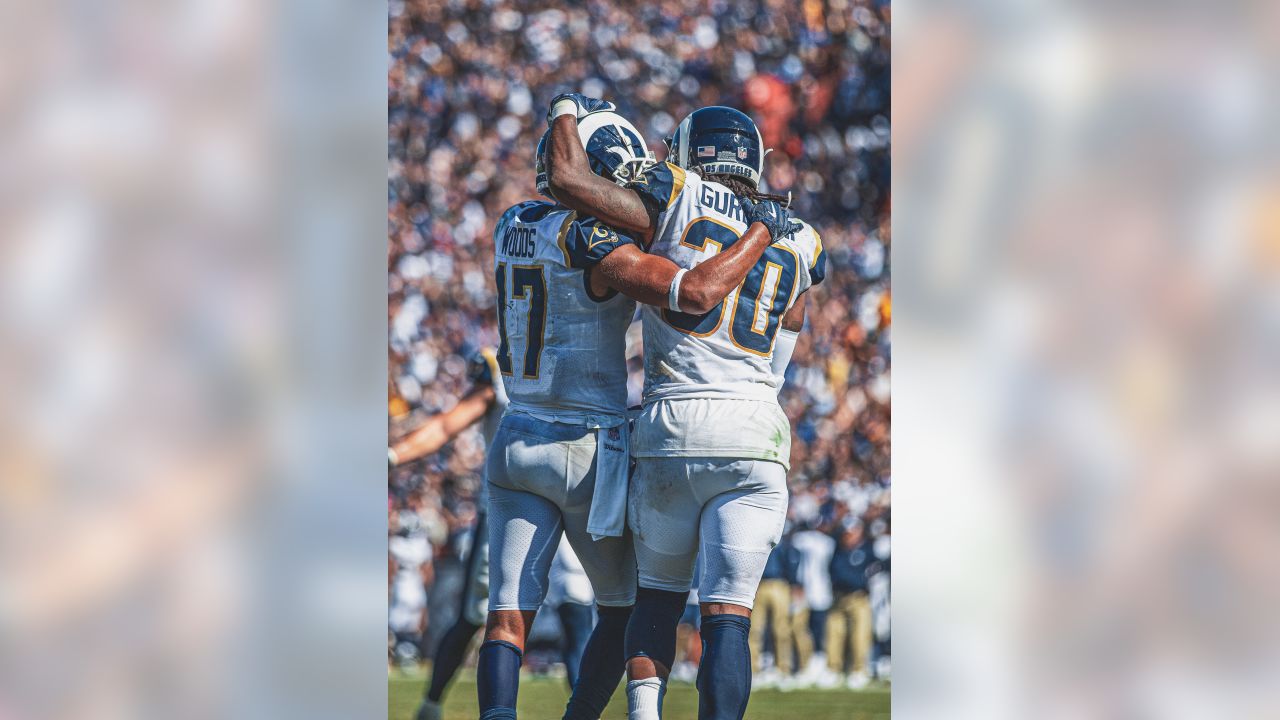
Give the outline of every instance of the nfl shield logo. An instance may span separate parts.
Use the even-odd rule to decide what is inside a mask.
[[[620,433],[617,427],[613,428],[608,428],[608,439],[611,441],[618,441],[620,438]]]
[[[748,150],[746,147],[740,146],[737,149],[737,155],[738,159],[743,160],[747,159]]]
[[[715,146],[699,146],[697,149],[697,157],[715,157]]]

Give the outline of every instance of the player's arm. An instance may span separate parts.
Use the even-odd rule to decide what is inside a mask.
[[[772,372],[776,375],[783,376],[789,364],[798,340],[798,336],[804,325],[806,317],[807,293],[802,293],[782,317],[780,321],[780,327],[776,336],[771,361]]]
[[[557,117],[552,121],[547,153],[549,189],[556,199],[566,206],[581,213],[593,215],[616,228],[643,238],[647,243],[656,225],[656,216],[652,214],[636,191],[620,186],[593,173],[590,168],[587,156],[578,136],[577,119],[574,114],[566,113]]]
[[[738,242],[725,251],[717,254],[683,275],[676,289],[676,301],[681,312],[702,314],[710,311],[741,283],[772,241],[769,231],[760,223],[754,223]],[[673,282],[680,268],[666,258],[646,253],[633,244],[625,244],[610,252],[597,266],[598,274],[610,287],[642,303],[660,307],[670,307]]]
[[[391,446],[389,454],[390,464],[394,466],[424,457],[437,451],[466,428],[482,418],[496,399],[496,391],[490,384],[475,387],[450,410],[430,417],[422,425]]]
[[[748,230],[739,241],[690,270],[681,269],[668,259],[643,253],[627,238],[595,220],[584,221],[582,230],[591,225],[591,236],[576,235],[572,238],[573,250],[581,266],[597,265],[599,272],[592,272],[593,291],[599,293],[605,285],[647,304],[693,314],[702,314],[710,311],[744,280],[769,245],[797,231],[802,226],[793,220],[782,206],[772,201],[753,202],[745,198],[740,200]]]
[[[805,323],[807,311],[807,293],[808,289],[823,282],[825,278],[826,257],[820,237],[816,231],[809,227],[808,231],[812,236],[812,257],[807,271],[808,282],[795,302],[781,318],[779,331],[776,337],[771,364],[773,374],[780,376],[784,375],[797,343],[798,335]]]

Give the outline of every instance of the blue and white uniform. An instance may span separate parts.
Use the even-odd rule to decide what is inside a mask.
[[[546,594],[550,567],[563,531],[581,561],[601,605],[631,605],[635,600],[635,564],[621,515],[613,528],[589,527],[594,499],[606,489],[625,493],[627,455],[625,333],[634,313],[635,302],[615,292],[596,297],[588,284],[590,270],[613,249],[634,242],[597,221],[548,202],[530,201],[511,207],[499,220],[494,235],[499,329],[502,341],[496,357],[510,402],[488,454],[490,548],[492,557],[489,610],[538,609]]]
[[[787,503],[786,472],[789,466],[790,425],[776,398],[783,379],[770,368],[774,344],[783,316],[802,293],[823,280],[825,260],[819,235],[806,223],[801,230],[770,246],[739,287],[708,313],[695,315],[649,306],[643,308],[645,363],[644,409],[636,421],[631,447],[638,464],[631,484],[628,517],[634,536],[641,586],[679,592],[690,588],[695,556],[701,542],[705,566],[699,589],[702,602],[729,602],[751,608],[765,561],[781,535]],[[728,188],[668,162],[650,167],[632,187],[658,216],[650,253],[668,258],[682,268],[692,268],[736,242],[748,228],[738,198]]]
[[[471,625],[483,625],[487,613],[489,582],[489,551],[487,522],[488,486],[487,479],[482,482],[478,499],[479,511],[477,521],[472,533],[470,550],[467,554],[466,569],[462,598],[461,615]],[[495,399],[480,422],[486,449],[492,446],[501,419],[510,403],[497,362],[496,351],[492,348],[484,348],[472,361],[471,378],[478,385],[489,385],[495,389]]]

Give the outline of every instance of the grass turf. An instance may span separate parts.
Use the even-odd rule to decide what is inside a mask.
[[[890,691],[885,687],[873,687],[862,691],[838,690],[797,690],[786,692],[775,690],[760,690],[753,692],[747,711],[748,720],[794,719],[813,720],[884,720],[890,717]],[[532,720],[555,720],[561,717],[569,693],[563,678],[535,677],[525,673],[521,680],[518,709],[521,718]],[[413,720],[424,686],[425,674],[392,672],[389,679],[389,720]],[[473,720],[477,717],[474,672],[461,671],[446,695],[445,720]],[[669,687],[664,704],[664,720],[691,720],[697,717],[697,694],[692,685],[672,683]],[[603,716],[603,720],[625,719],[627,700],[620,684]]]

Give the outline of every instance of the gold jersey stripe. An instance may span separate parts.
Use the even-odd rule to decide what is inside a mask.
[[[671,193],[668,202],[668,210],[672,206],[684,187],[686,176],[685,171],[672,163],[666,162],[672,174],[673,178]]]
[[[576,218],[576,211],[570,211],[567,214],[557,235],[557,244],[562,253],[565,267],[572,267],[570,257],[565,240],[569,229],[572,223]]]

